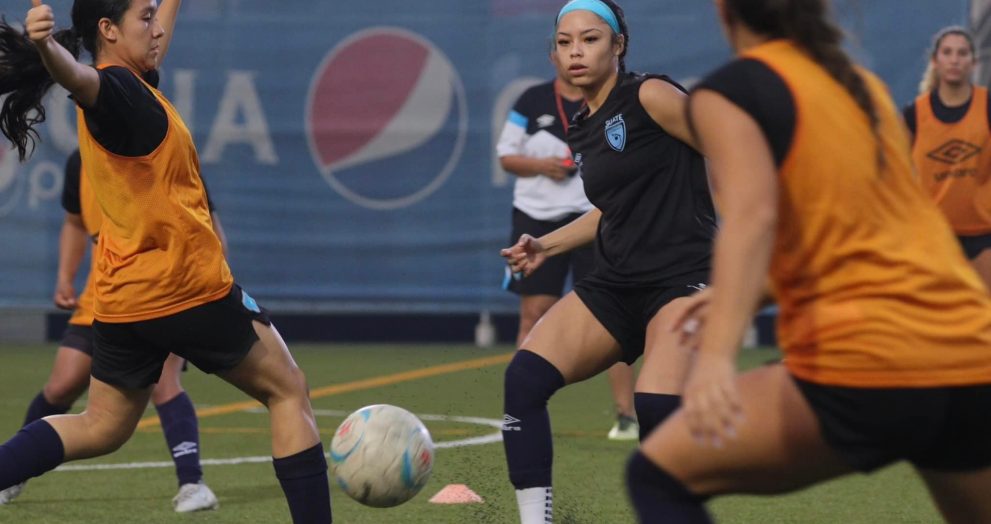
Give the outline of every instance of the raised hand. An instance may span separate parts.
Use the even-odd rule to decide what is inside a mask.
[[[41,0],[32,0],[32,7],[28,12],[25,21],[25,30],[28,37],[33,43],[39,43],[52,35],[55,27],[55,21],[54,14],[50,6],[42,3]]]

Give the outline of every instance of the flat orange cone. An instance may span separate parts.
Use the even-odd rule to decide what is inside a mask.
[[[446,486],[429,500],[430,503],[443,504],[459,504],[484,503],[483,499],[465,484],[451,484]]]

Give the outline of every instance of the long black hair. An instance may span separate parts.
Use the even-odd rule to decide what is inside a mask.
[[[25,160],[33,151],[36,142],[39,138],[35,126],[45,121],[46,113],[43,103],[44,96],[53,85],[54,81],[42,62],[39,52],[23,30],[7,23],[6,19],[0,16],[0,96],[5,96],[0,112],[0,131],[16,146],[20,160]],[[95,57],[98,51],[98,22],[105,17],[115,24],[119,25],[132,0],[75,0],[72,9],[72,27],[54,32],[53,38],[78,60],[82,47]]]
[[[880,118],[864,79],[854,66],[852,61],[842,48],[843,33],[832,20],[825,0],[725,0],[726,14],[730,22],[738,20],[757,33],[774,38],[785,38],[797,43],[847,91],[869,119],[874,135],[878,138]],[[878,160],[880,165],[884,165],[884,159],[878,144]]]

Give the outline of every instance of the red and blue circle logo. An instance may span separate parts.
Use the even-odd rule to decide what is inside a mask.
[[[336,191],[351,202],[367,208],[385,210],[407,207],[422,200],[441,187],[454,170],[464,150],[468,128],[467,100],[462,82],[448,57],[423,36],[400,28],[374,27],[352,34],[328,52],[314,75],[309,91],[305,120],[311,155],[326,182]]]

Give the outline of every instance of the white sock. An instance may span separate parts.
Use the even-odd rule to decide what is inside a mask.
[[[549,524],[553,522],[553,514],[552,510],[553,496],[551,487],[537,487],[520,490],[516,490],[516,494],[520,515],[520,524]]]

